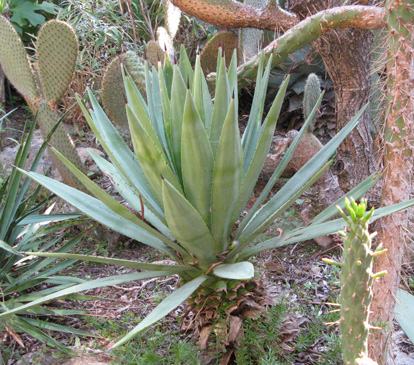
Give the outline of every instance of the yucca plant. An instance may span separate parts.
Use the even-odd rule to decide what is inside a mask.
[[[34,172],[25,172],[29,177],[43,185],[94,219],[109,227],[168,255],[176,265],[143,263],[129,260],[73,254],[35,253],[31,255],[84,260],[118,265],[143,271],[95,280],[65,289],[64,294],[135,280],[178,274],[182,278],[179,287],[159,304],[142,322],[112,347],[117,347],[125,343],[186,301],[196,316],[195,326],[203,341],[212,334],[222,335],[225,344],[233,340],[241,322],[238,318],[260,309],[260,304],[266,301],[266,295],[249,257],[266,250],[336,232],[342,225],[342,219],[330,220],[337,212],[335,204],[317,216],[308,226],[286,231],[283,235],[260,242],[257,237],[284,213],[308,187],[319,178],[328,167],[338,146],[355,126],[365,108],[269,200],[265,201],[292,155],[300,139],[317,109],[316,105],[297,138],[290,147],[252,208],[245,214],[244,209],[258,178],[269,149],[289,78],[283,83],[264,121],[262,117],[271,61],[264,68],[264,57],[260,60],[254,97],[247,127],[241,138],[238,126],[238,112],[236,61],[235,54],[227,71],[221,52],[217,68],[218,74],[214,100],[210,96],[198,57],[193,71],[186,55],[182,52],[179,64],[172,65],[167,62],[157,70],[146,66],[146,102],[130,77],[125,75],[126,107],[134,153],[124,142],[91,93],[89,94],[92,107],[90,111],[79,101],[92,130],[109,157],[110,162],[90,151],[99,168],[113,179],[116,188],[135,212],[123,206],[76,169],[66,158],[55,151],[91,193],[89,195]],[[378,178],[372,176],[349,193],[358,198],[374,185]],[[412,205],[412,200],[390,208],[377,209],[375,218]],[[59,296],[54,294],[2,314],[0,318]],[[229,323],[233,331],[227,332],[225,323]]]

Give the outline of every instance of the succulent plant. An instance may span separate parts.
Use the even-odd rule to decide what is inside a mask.
[[[125,76],[125,86],[128,103],[126,107],[134,153],[124,142],[91,93],[89,97],[94,111],[88,111],[79,99],[88,122],[109,157],[110,162],[92,152],[95,163],[115,181],[114,186],[128,202],[136,214],[122,205],[95,184],[57,151],[58,155],[91,193],[86,194],[44,176],[31,172],[23,172],[99,222],[168,255],[175,264],[148,263],[87,255],[35,253],[31,255],[67,258],[119,265],[144,271],[95,280],[66,289],[66,293],[147,278],[178,274],[182,278],[178,288],[166,298],[139,324],[113,347],[118,347],[143,331],[187,300],[193,316],[196,333],[204,339],[215,333],[223,333],[224,326],[229,322],[232,335],[239,333],[241,317],[259,309],[267,295],[255,273],[255,268],[249,257],[265,250],[310,239],[337,231],[341,227],[342,219],[330,220],[336,213],[335,207],[330,207],[315,218],[310,224],[259,243],[256,238],[288,209],[306,189],[320,177],[330,164],[330,159],[340,143],[356,125],[364,108],[276,194],[265,202],[292,155],[318,106],[316,106],[296,139],[291,145],[260,196],[247,214],[242,214],[256,183],[270,147],[289,76],[282,86],[262,124],[262,117],[271,61],[264,68],[264,57],[260,62],[254,99],[247,127],[241,138],[238,126],[237,63],[235,52],[227,72],[224,57],[219,57],[217,81],[214,100],[210,95],[198,56],[193,70],[183,52],[178,65],[166,65],[158,70],[146,66],[146,102],[130,76]],[[408,207],[414,203],[410,201],[378,210],[375,217]],[[372,186],[373,180],[369,179],[353,191],[358,198]],[[24,309],[56,297],[48,296],[18,309]],[[225,344],[235,340],[229,335],[223,339]],[[13,315],[13,309],[0,316]]]
[[[52,128],[61,117],[56,111],[58,101],[62,97],[70,82],[76,65],[78,50],[76,35],[68,24],[55,20],[49,21],[42,26],[39,32],[36,45],[37,62],[32,65],[21,40],[19,36],[9,21],[4,17],[0,15],[0,36],[2,40],[0,44],[0,62],[7,77],[13,85],[25,99],[33,113],[38,115],[37,119],[44,138],[46,138]],[[81,170],[83,167],[75,149],[69,137],[61,124],[52,137],[50,143],[69,158]],[[55,157],[53,157],[56,166],[65,182],[73,186],[81,187],[78,182],[64,164]]]
[[[316,102],[319,98],[321,94],[321,90],[320,83],[319,79],[317,75],[312,72],[308,77],[305,85],[303,103],[303,112],[305,121],[311,113]],[[314,129],[314,125],[316,118],[316,114],[311,121],[310,128],[311,133]]]
[[[146,45],[145,52],[146,50],[146,57],[150,65],[155,67],[158,68],[158,63],[164,64],[164,51],[161,47],[161,46],[158,42],[151,40]]]
[[[203,48],[200,55],[201,63],[202,68],[205,74],[209,74],[211,72],[215,72],[217,68],[218,56],[218,51],[220,47],[224,51],[225,57],[227,61],[226,66],[228,67],[234,50],[237,46],[238,38],[232,32],[226,31],[220,31],[215,34],[206,44]]]
[[[105,72],[102,83],[102,99],[105,110],[111,121],[122,129],[128,129],[128,122],[125,107],[126,95],[122,73],[122,67],[127,71],[142,94],[145,92],[145,74],[144,61],[132,51],[129,51],[114,58],[108,66]],[[117,93],[113,91],[117,89]]]
[[[239,46],[242,59],[242,62],[245,62],[252,57],[258,54],[260,50],[263,36],[263,31],[258,29],[248,28],[241,28],[239,34]],[[269,0],[244,0],[244,4],[252,6],[258,8],[263,9],[268,4]]]
[[[340,213],[347,223],[346,231],[339,233],[345,238],[343,252],[343,262],[339,263],[328,259],[323,259],[326,263],[334,264],[341,267],[340,279],[341,283],[341,289],[339,301],[341,318],[338,322],[339,326],[344,364],[354,364],[361,363],[365,364],[369,362],[367,351],[368,347],[369,321],[370,306],[372,299],[372,286],[375,278],[385,275],[387,272],[372,273],[374,257],[387,251],[382,249],[382,244],[378,245],[376,249],[372,251],[372,240],[376,233],[370,234],[368,228],[369,221],[374,213],[374,208],[367,212],[367,201],[363,198],[358,205],[353,198],[344,200],[349,217],[338,207]]]

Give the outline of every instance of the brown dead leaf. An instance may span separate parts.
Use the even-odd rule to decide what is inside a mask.
[[[230,316],[230,327],[228,337],[229,344],[230,343],[234,342],[239,335],[241,331],[242,326],[242,322],[241,318],[234,316]]]
[[[7,328],[9,327],[4,327],[5,331],[23,348],[25,348],[25,345],[24,345],[22,340],[20,336],[19,336],[15,330],[11,329]]]
[[[211,333],[213,329],[213,326],[206,326],[201,330],[199,338],[199,346],[201,350],[206,350],[208,347],[208,340]]]

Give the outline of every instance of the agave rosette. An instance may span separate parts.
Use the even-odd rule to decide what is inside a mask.
[[[304,191],[321,176],[328,167],[338,146],[356,125],[365,107],[316,155],[269,200],[263,203],[292,156],[304,131],[316,112],[321,97],[296,139],[289,148],[253,207],[241,217],[247,202],[252,193],[269,150],[288,82],[289,76],[284,81],[264,121],[262,117],[271,61],[264,65],[264,57],[260,59],[253,102],[247,126],[241,138],[238,126],[237,62],[235,54],[227,71],[223,57],[219,57],[215,95],[212,99],[198,59],[193,70],[182,47],[180,63],[172,66],[168,61],[158,69],[146,67],[146,101],[142,96],[130,77],[125,75],[126,107],[134,153],[125,143],[90,92],[91,111],[78,100],[92,130],[109,157],[109,161],[90,151],[97,165],[115,181],[115,187],[137,214],[133,213],[114,199],[73,166],[65,157],[54,151],[89,191],[89,195],[46,177],[32,172],[25,173],[95,220],[129,237],[167,254],[177,265],[154,264],[109,258],[70,254],[37,254],[113,264],[141,270],[135,273],[95,280],[65,289],[67,293],[130,281],[177,274],[183,279],[179,288],[167,297],[136,327],[113,346],[116,347],[128,341],[191,297],[192,303],[200,306],[199,295],[213,293],[214,300],[210,304],[229,301],[228,291],[235,290],[233,299],[255,288],[244,284],[254,282],[255,268],[248,258],[262,251],[336,232],[344,225],[342,219],[330,220],[337,212],[334,204],[314,219],[308,226],[285,232],[283,236],[257,242],[256,238],[287,210]],[[378,178],[372,176],[348,194],[358,198],[374,185]],[[383,208],[376,211],[374,219],[409,206],[412,201],[389,208]],[[42,299],[51,300],[53,295]],[[219,292],[227,295],[215,295]]]

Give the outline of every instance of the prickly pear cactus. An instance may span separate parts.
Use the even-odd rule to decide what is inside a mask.
[[[48,135],[50,131],[59,119],[59,115],[55,111],[58,102],[70,83],[76,63],[78,48],[76,35],[68,24],[56,20],[52,20],[44,24],[39,32],[36,47],[37,62],[33,66],[29,59],[21,39],[9,21],[4,17],[0,15],[0,62],[7,77],[13,85],[23,96],[34,114],[38,113],[38,122],[44,138]],[[50,144],[71,160],[79,169],[84,169],[75,148],[64,128],[61,124],[56,130]],[[54,162],[65,182],[78,188],[85,190],[57,157]]]
[[[228,67],[231,60],[232,55],[237,44],[237,38],[232,32],[223,31],[215,34],[207,43],[200,54],[200,59],[202,68],[205,74],[216,71],[217,64],[218,50],[221,46],[224,52],[226,60],[226,66]]]
[[[122,74],[121,65],[128,71],[141,93],[145,95],[145,70],[143,60],[132,51],[128,51],[112,60],[107,69],[103,78],[102,87],[102,98],[105,110],[113,123],[123,129],[128,127],[128,122],[125,107],[125,102],[126,98]]]
[[[312,72],[308,77],[306,83],[304,91],[303,105],[303,109],[304,119],[306,120],[311,113],[315,105],[321,94],[321,90],[320,83],[319,79],[317,75]],[[316,119],[316,113],[312,121],[309,125],[309,130],[312,132],[314,128],[314,123]]]
[[[38,93],[33,75],[33,69],[23,44],[18,34],[10,22],[4,17],[0,15],[0,62],[4,72],[9,80],[13,85],[26,100],[34,100],[38,97]]]
[[[340,279],[341,283],[340,302],[340,316],[339,325],[344,364],[368,363],[369,359],[367,353],[368,343],[368,334],[371,327],[368,322],[370,305],[372,300],[372,288],[373,280],[377,277],[383,276],[385,272],[373,274],[372,270],[374,257],[387,251],[382,249],[380,244],[375,251],[371,251],[372,239],[377,233],[370,234],[368,230],[368,223],[374,212],[373,208],[367,213],[367,201],[362,198],[359,205],[351,197],[351,203],[347,198],[345,202],[349,217],[338,207],[341,214],[347,223],[346,231],[339,233],[345,237],[342,263],[338,263],[329,259],[322,260],[341,267]]]
[[[61,99],[71,82],[76,65],[78,53],[77,38],[72,28],[62,21],[55,20],[44,24],[40,30],[38,35],[38,39],[36,45],[37,63],[39,67],[39,75],[40,81],[44,95],[43,96],[49,105],[54,105]]]
[[[263,36],[263,31],[258,29],[248,28],[240,28],[239,43],[240,52],[243,58],[243,62],[245,62],[252,57],[258,54],[261,47],[262,40]],[[257,8],[264,9],[270,0],[245,0],[244,4]]]
[[[146,48],[146,56],[149,64],[157,68],[158,66],[158,62],[162,62],[160,63],[163,64],[164,58],[164,51],[158,43],[152,40],[147,43]]]

